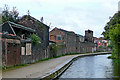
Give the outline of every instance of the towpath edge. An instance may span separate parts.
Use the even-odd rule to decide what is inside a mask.
[[[36,80],[43,79],[55,79],[61,75],[73,62],[74,61],[80,57],[86,56],[99,55],[107,54],[111,54],[111,52],[99,52],[95,53],[82,54],[74,55],[70,55],[57,58],[46,61],[41,62],[36,64],[34,64],[30,66],[24,67],[19,69],[6,72],[4,73],[3,71],[3,78],[20,78],[18,79],[23,78],[36,78]]]

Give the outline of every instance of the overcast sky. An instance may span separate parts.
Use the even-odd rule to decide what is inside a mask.
[[[30,10],[30,15],[40,20],[40,19],[43,15],[44,19],[44,23],[48,25],[49,25],[50,22],[52,28],[50,30],[54,28],[55,27],[61,28],[66,30],[73,31],[78,34],[84,35],[84,31],[88,29],[92,30],[94,31],[94,35],[95,37],[99,37],[103,36],[100,34],[103,32],[105,24],[109,21],[109,17],[114,15],[118,10],[118,1],[120,0],[1,0],[0,3],[0,7],[4,8],[4,4],[7,4],[11,10],[13,6],[16,6],[21,16],[27,14],[27,11]]]

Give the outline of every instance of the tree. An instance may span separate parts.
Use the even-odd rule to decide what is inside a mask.
[[[13,7],[12,11],[10,11],[10,20],[14,21],[12,22],[17,22],[19,13],[16,8],[17,7]]]
[[[104,28],[105,31],[101,34],[104,35],[105,40],[106,39],[109,39],[109,31],[115,27],[114,25],[119,24],[120,24],[120,12],[118,12],[114,14],[114,16],[109,18],[110,20],[111,21],[107,22],[106,26]]]
[[[113,46],[113,52],[112,57],[116,58],[120,58],[120,24],[118,24],[114,25],[114,28],[109,31],[109,37],[112,42]]]
[[[116,13],[115,13],[113,17],[110,17],[110,21],[108,22],[107,23],[105,27],[104,28],[105,31],[101,34],[103,34],[105,39],[110,39],[112,43],[112,46],[111,46],[113,50],[112,57],[113,58],[120,58],[120,11]]]
[[[17,7],[13,7],[13,8],[10,12],[8,5],[5,5],[4,10],[2,12],[2,22],[10,21],[15,22],[19,21],[18,20],[18,17],[19,13],[16,8]]]

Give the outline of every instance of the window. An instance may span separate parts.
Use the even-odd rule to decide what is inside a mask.
[[[21,47],[21,55],[25,55],[25,47]]]
[[[26,55],[31,55],[31,43],[26,43]]]
[[[50,35],[50,40],[54,41],[55,40],[55,36],[54,35]]]
[[[61,35],[57,35],[57,40],[61,40]]]

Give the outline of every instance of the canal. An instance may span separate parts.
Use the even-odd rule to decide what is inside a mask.
[[[59,79],[64,78],[117,78],[119,77],[120,79],[120,60],[116,60],[108,59],[107,57],[111,55],[112,54],[105,54],[107,55],[102,55],[90,56],[82,57],[73,62],[71,66],[59,77]]]

